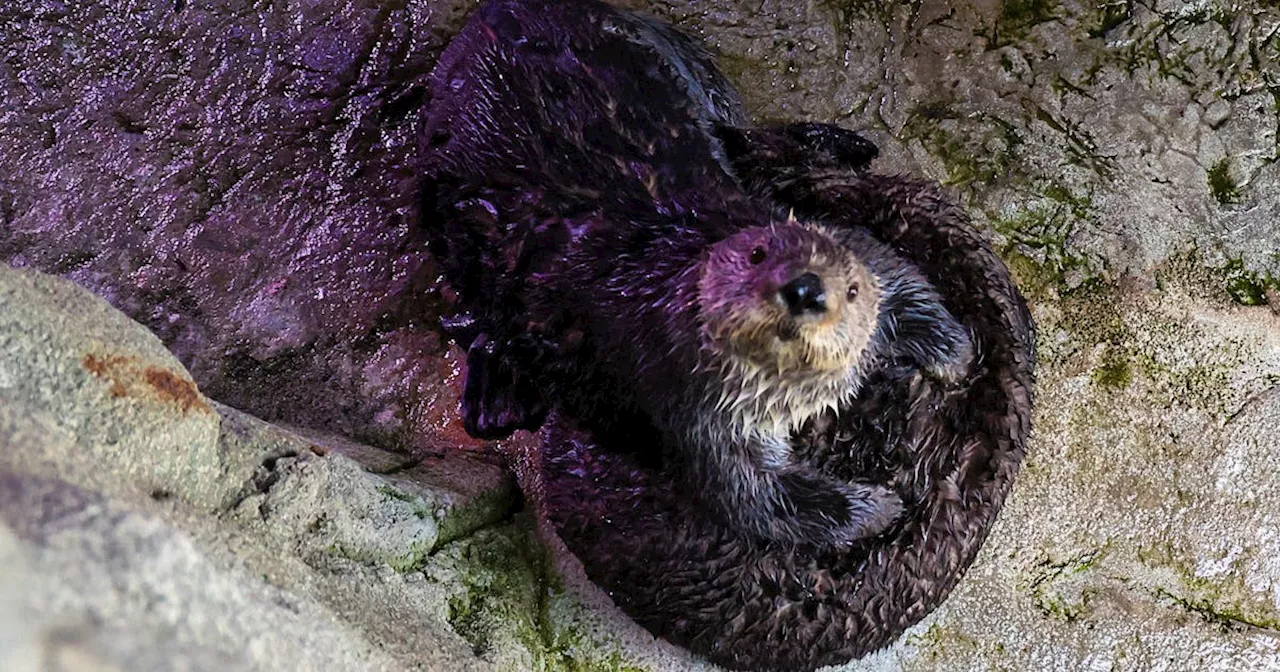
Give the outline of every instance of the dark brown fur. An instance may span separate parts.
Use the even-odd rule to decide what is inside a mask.
[[[720,140],[709,131],[733,109],[705,111],[718,84],[699,85],[688,77],[715,72],[709,61],[663,61],[664,50],[688,48],[676,34],[594,2],[560,3],[513,0],[485,4],[442,57],[434,76],[423,146],[427,207],[439,215],[431,224],[450,279],[471,319],[450,325],[468,352],[467,429],[491,438],[542,422],[541,413],[553,404],[606,440],[647,432],[641,452],[664,452],[673,459],[672,477],[711,514],[740,533],[789,545],[834,546],[881,532],[901,508],[897,495],[885,486],[850,477],[838,481],[790,459],[789,431],[849,396],[875,367],[902,365],[955,376],[967,369],[971,354],[968,338],[921,277],[887,247],[854,230],[833,231],[794,221],[744,192],[727,172]],[[765,245],[787,272],[818,271],[843,288],[862,272],[875,276],[864,291],[877,299],[842,314],[841,323],[868,325],[869,340],[812,334],[781,317],[758,320],[764,339],[734,350],[728,324],[755,313],[779,291],[771,285],[722,305],[732,258],[748,255],[753,245]],[[796,338],[818,356],[778,359]],[[750,239],[741,250],[732,247],[742,235]]]
[[[1035,331],[1023,300],[1002,263],[962,210],[935,186],[914,180],[865,174],[876,149],[856,134],[814,123],[745,131],[731,127],[742,123],[708,101],[723,81],[708,79],[688,88],[705,126],[720,126],[711,149],[750,192],[841,230],[864,230],[908,255],[938,289],[946,305],[975,336],[976,362],[972,369],[931,372],[900,352],[907,365],[881,367],[853,401],[794,436],[794,457],[835,476],[891,484],[903,497],[906,513],[884,534],[841,549],[814,552],[756,545],[700,514],[696,500],[670,472],[638,460],[626,436],[593,437],[562,417],[545,429],[539,505],[589,572],[625,610],[652,631],[735,668],[801,670],[843,662],[889,644],[947,597],[975,556],[1001,508],[1024,456],[1030,432]],[[699,63],[683,72],[715,71],[702,53],[668,44],[656,47],[664,59]],[[911,348],[910,331],[940,324],[937,319],[919,319],[898,325],[909,333],[897,342]],[[731,89],[717,98],[733,99]]]
[[[796,455],[829,474],[889,481],[904,498],[905,514],[886,534],[839,550],[811,553],[753,546],[699,517],[686,498],[661,471],[639,465],[626,454],[607,449],[559,419],[544,433],[543,508],[591,578],[605,588],[622,608],[651,630],[732,668],[800,670],[841,663],[887,645],[946,598],[975,557],[1006,497],[1025,454],[1030,428],[1034,359],[1034,325],[1005,267],[959,207],[933,186],[913,180],[855,173],[812,163],[812,154],[767,130],[752,133],[752,149],[735,157],[741,175],[763,195],[796,205],[798,212],[836,224],[857,222],[900,249],[916,251],[912,258],[941,289],[953,311],[975,333],[980,365],[958,390],[949,391],[912,372],[885,370],[869,381],[855,401],[796,436]]]

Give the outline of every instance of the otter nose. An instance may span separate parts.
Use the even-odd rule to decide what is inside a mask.
[[[808,314],[819,314],[827,312],[827,299],[821,277],[811,272],[806,272],[785,285],[778,291],[793,317]]]

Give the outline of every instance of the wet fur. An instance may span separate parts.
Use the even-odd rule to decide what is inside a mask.
[[[901,357],[933,364],[878,367],[855,398],[795,434],[791,458],[837,476],[891,484],[904,500],[904,512],[885,533],[838,550],[806,551],[754,546],[705,521],[662,471],[641,464],[561,417],[554,418],[545,432],[540,506],[589,573],[625,611],[654,632],[737,669],[807,670],[847,661],[888,645],[948,597],[979,550],[1003,504],[1026,453],[1031,427],[1035,357],[1034,324],[1008,270],[961,208],[934,184],[866,172],[876,149],[853,132],[816,123],[761,129],[717,128],[730,170],[750,192],[852,235],[870,235],[910,257],[905,276],[918,268],[928,284],[904,276],[897,297],[935,288],[941,301],[912,301],[889,326],[902,336],[938,328],[938,307],[957,317],[972,338],[954,340],[973,347],[971,367],[953,367],[954,353],[919,351],[911,338],[896,339]]]
[[[468,431],[488,438],[539,425],[547,407],[555,405],[603,438],[633,434],[638,426],[652,425],[655,450],[674,456],[675,477],[737,530],[789,545],[837,545],[878,533],[896,517],[901,501],[888,487],[851,478],[843,483],[790,460],[789,432],[854,394],[873,361],[934,368],[933,361],[944,356],[952,369],[968,367],[967,335],[958,326],[919,332],[901,328],[928,313],[955,325],[923,278],[872,238],[844,231],[839,242],[878,274],[883,307],[871,345],[850,359],[858,364],[834,379],[757,375],[699,340],[705,328],[698,283],[709,248],[745,228],[768,225],[778,231],[803,229],[832,244],[832,232],[791,222],[746,194],[730,175],[716,124],[735,117],[733,104],[708,108],[708,100],[733,101],[715,82],[690,83],[689,73],[716,73],[709,61],[690,59],[664,67],[645,47],[681,52],[692,44],[674,32],[592,2],[543,3],[526,0],[485,4],[442,57],[435,74],[424,139],[424,203],[436,246],[471,323],[450,331],[468,351],[469,370],[464,401]],[[577,334],[585,340],[570,350],[562,346]],[[744,394],[757,395],[749,405],[732,401]],[[898,343],[910,335],[920,344]]]
[[[876,237],[906,251],[940,291],[945,303],[975,336],[976,364],[958,386],[943,386],[918,370],[884,367],[871,376],[856,397],[794,436],[792,459],[837,476],[889,483],[903,496],[904,512],[885,533],[836,550],[807,551],[755,546],[706,521],[660,469],[645,466],[562,418],[553,418],[545,432],[540,506],[591,577],[630,615],[658,635],[703,653],[719,664],[735,669],[802,670],[846,662],[887,645],[945,600],[973,560],[1003,504],[1026,453],[1030,431],[1034,361],[1034,329],[1024,301],[984,236],[972,226],[964,212],[937,187],[911,179],[880,176],[823,164],[770,129],[755,133],[754,150],[734,157],[735,166],[760,196],[796,206],[798,214],[868,228]],[[786,163],[799,150],[800,163]]]

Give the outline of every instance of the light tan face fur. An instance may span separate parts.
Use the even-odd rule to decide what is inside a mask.
[[[704,347],[746,369],[760,369],[759,374],[779,377],[781,382],[845,375],[857,366],[870,343],[878,320],[880,288],[865,266],[822,227],[790,221],[743,230],[713,246],[700,271],[699,294]],[[808,271],[820,277],[826,293],[826,313],[794,317],[778,292],[784,285]]]

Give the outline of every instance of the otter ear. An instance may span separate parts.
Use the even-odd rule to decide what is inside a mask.
[[[736,173],[739,162],[744,160],[748,156],[758,143],[752,141],[752,130],[737,127],[722,123],[712,123],[710,129],[710,135],[719,143],[717,154],[723,154],[717,157],[726,161],[731,172]],[[735,177],[741,178],[743,176],[735,174]]]
[[[972,369],[976,351],[973,334],[943,304],[942,299],[928,282],[914,269],[905,265],[883,279],[880,327],[877,339],[881,356],[891,361],[915,364],[926,374],[949,386],[963,382]]]

